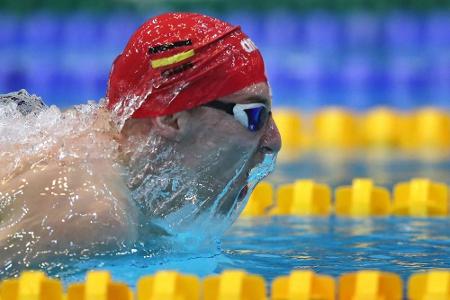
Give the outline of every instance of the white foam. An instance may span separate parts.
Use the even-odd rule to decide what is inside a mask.
[[[57,159],[62,162],[75,159],[81,162],[90,158],[105,158],[112,159],[117,156],[118,143],[112,138],[116,131],[110,117],[109,112],[103,109],[101,105],[90,101],[88,104],[78,105],[66,111],[62,111],[54,106],[24,116],[20,113],[15,102],[0,106],[0,165],[0,180],[8,177],[26,167],[40,161],[45,160]]]

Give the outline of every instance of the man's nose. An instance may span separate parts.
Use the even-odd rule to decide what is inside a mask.
[[[280,151],[281,147],[281,137],[277,127],[272,117],[270,117],[266,128],[261,140],[260,148],[266,153],[276,153]]]

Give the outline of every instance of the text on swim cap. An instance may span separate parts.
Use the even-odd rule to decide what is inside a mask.
[[[149,48],[149,53],[153,54],[169,50],[174,48],[192,45],[192,41],[189,39],[187,40],[175,41],[175,42],[158,45],[154,46]]]
[[[247,39],[243,39],[240,43],[244,50],[249,53],[254,51],[258,49],[257,48],[253,41],[249,38],[245,38]]]

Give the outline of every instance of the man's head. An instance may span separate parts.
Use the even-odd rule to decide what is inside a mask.
[[[253,84],[267,81],[262,57],[253,42],[238,27],[208,16],[192,13],[167,13],[148,20],[132,36],[122,54],[117,57],[111,71],[107,92],[108,108],[114,111],[120,118],[145,118],[171,114],[190,109],[233,93]]]
[[[234,220],[239,211],[239,205],[258,181],[270,171],[276,155],[280,148],[280,137],[271,115],[271,93],[266,77],[262,57],[253,42],[237,27],[211,17],[188,13],[176,14],[170,13],[153,18],[140,27],[132,37],[124,51],[115,61],[110,76],[107,107],[112,110],[122,128],[124,153],[128,158],[130,173],[129,187],[148,215],[161,220],[159,224],[169,230],[191,224],[206,212],[208,216],[227,216],[229,221]]]

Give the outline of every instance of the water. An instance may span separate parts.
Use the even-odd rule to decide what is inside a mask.
[[[450,267],[450,235],[448,218],[435,219],[389,218],[374,219],[304,218],[285,218],[239,219],[217,244],[212,237],[209,242],[198,247],[190,244],[196,233],[203,235],[221,223],[211,218],[197,218],[197,229],[187,235],[179,234],[176,241],[152,238],[150,246],[159,245],[151,251],[143,252],[127,247],[125,251],[109,255],[100,252],[52,259],[50,263],[44,263],[39,266],[50,275],[61,278],[66,284],[82,280],[89,269],[105,269],[111,271],[116,280],[123,281],[134,287],[139,277],[164,269],[172,269],[204,276],[232,268],[242,268],[250,272],[262,275],[269,282],[276,276],[284,275],[297,268],[305,268],[335,276],[346,272],[364,269],[376,269],[398,273],[406,280],[410,274],[426,269]],[[101,139],[102,133],[109,131],[109,123],[98,117],[98,107],[92,103],[64,113],[53,107],[40,114],[21,117],[12,110],[4,110],[5,116],[0,119],[2,127],[2,154],[17,158],[36,156],[40,159],[56,156],[60,161],[78,161],[77,167],[87,164],[92,157],[115,157],[116,142],[108,138]],[[371,177],[378,184],[391,188],[395,183],[417,177],[428,177],[437,181],[449,183],[450,157],[447,152],[425,151],[418,153],[408,153],[382,150],[360,151],[341,151],[331,150],[303,154],[291,162],[280,163],[268,180],[276,185],[300,178],[312,178],[335,187],[344,184],[350,184],[354,177]],[[169,173],[170,177],[161,175],[148,188],[144,185],[144,191],[164,191],[168,182],[175,181],[174,175],[183,173]],[[249,190],[256,180],[271,168],[271,159],[267,159],[250,173]],[[9,163],[2,170],[4,179],[12,174],[24,161],[4,159]],[[84,138],[85,143],[71,143],[72,138]],[[227,210],[232,214],[240,211],[231,205]],[[206,177],[204,187],[210,186],[209,177]],[[164,220],[168,222],[170,214],[162,214]],[[216,171],[215,181],[220,181],[220,173]],[[221,221],[233,220],[231,214]],[[192,182],[183,177],[180,182]],[[175,215],[174,224],[180,223]],[[64,147],[54,147],[62,143]],[[102,129],[93,132],[92,128]],[[18,247],[17,253],[24,248]],[[144,142],[143,146],[152,145]],[[15,148],[18,143],[22,147]]]
[[[277,276],[285,275],[294,269],[311,269],[317,272],[338,277],[343,273],[366,269],[374,269],[398,273],[405,282],[411,274],[433,268],[450,268],[450,218],[410,218],[396,217],[351,219],[332,216],[323,218],[273,217],[239,219],[216,246],[210,249],[159,256],[142,257],[136,254],[106,259],[90,260],[79,264],[77,268],[58,273],[66,283],[83,280],[86,271],[93,268],[110,270],[116,280],[123,281],[134,287],[139,277],[168,269],[197,275],[202,277],[219,273],[227,269],[244,269],[249,272],[262,275],[268,284]],[[334,152],[333,158],[339,158],[338,164],[330,164],[330,156],[324,153],[307,154],[288,164],[279,164],[275,172],[268,179],[275,184],[291,181],[303,177],[313,178],[329,183],[334,187],[341,184],[349,184],[354,177],[363,176],[374,178],[378,184],[382,184],[390,188],[397,182],[420,176],[429,176],[443,182],[449,182],[448,163],[445,155],[440,157],[409,155],[392,152],[376,160],[366,160],[368,152],[348,153]]]
[[[310,269],[323,274],[338,276],[344,273],[367,269],[373,269],[394,272],[400,275],[405,282],[412,273],[437,268],[450,268],[450,219],[423,219],[390,217],[374,219],[310,218],[283,217],[274,218],[239,219],[222,240],[221,249],[211,253],[189,253],[163,257],[143,257],[138,255],[92,260],[79,264],[78,270],[60,274],[66,283],[83,280],[86,271],[95,268],[110,270],[115,279],[125,282],[134,287],[139,277],[151,274],[159,270],[175,270],[204,277],[228,269],[244,269],[249,272],[262,275],[269,284],[275,277],[288,274],[292,269]]]
[[[21,102],[33,104],[37,98],[24,92],[13,99],[0,95],[0,100],[5,99],[0,109],[0,175],[0,279],[14,276],[24,269],[41,269],[54,276],[76,273],[86,267],[80,261],[92,267],[137,253],[142,257],[168,261],[171,254],[191,256],[200,252],[208,256],[217,251],[216,241],[238,216],[256,183],[273,169],[276,156],[258,149],[259,140],[235,136],[217,126],[220,118],[210,116],[228,117],[219,123],[243,127],[222,112],[199,108],[185,113],[186,124],[190,124],[184,135],[177,135],[177,139],[164,136],[145,119],[126,120],[120,133],[109,111],[104,109],[103,100],[99,103],[91,102],[63,111],[54,106],[48,108],[31,106],[24,114],[19,108]],[[243,133],[252,136],[246,129],[238,127]]]
[[[394,272],[400,275],[406,280],[410,274],[427,269],[450,267],[450,234],[448,230],[450,219],[415,219],[411,218],[351,219],[343,219],[331,217],[322,219],[318,218],[280,218],[240,221],[236,224],[223,241],[224,255],[232,260],[229,264],[222,265],[218,268],[245,268],[250,272],[261,274],[269,281],[278,276],[289,273],[293,269],[311,269],[320,273],[338,276],[346,272],[351,272],[364,269],[373,269]]]

